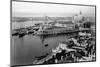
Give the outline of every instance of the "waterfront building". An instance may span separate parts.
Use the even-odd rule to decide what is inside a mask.
[[[72,21],[75,25],[76,26],[80,29],[83,28],[83,23],[87,22],[86,21],[85,18],[80,10],[80,13],[73,16]]]
[[[73,20],[72,18],[73,23],[82,23],[84,21],[84,17],[81,11],[80,12],[80,13],[73,16]]]

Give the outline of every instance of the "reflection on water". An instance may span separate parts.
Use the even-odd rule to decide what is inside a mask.
[[[16,36],[12,37],[12,47],[11,45],[12,51],[11,49],[12,53],[11,51],[12,58],[11,56],[12,62],[12,64],[17,65],[21,65],[32,64],[32,62],[36,59],[33,57],[37,56],[41,56],[46,54],[47,53],[51,54],[50,53],[52,48],[56,48],[54,47],[58,46],[59,42],[65,41],[66,39],[66,35],[52,36],[39,36],[25,35],[24,37],[20,38]],[[46,46],[45,48],[45,44],[48,44],[47,48]]]

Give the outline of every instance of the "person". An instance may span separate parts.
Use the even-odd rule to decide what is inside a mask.
[[[61,60],[61,55],[62,54],[58,53],[55,55],[57,62]]]
[[[66,53],[67,57],[66,55],[66,61],[69,62],[74,62],[75,58],[74,60],[73,56],[71,52]]]
[[[71,40],[70,40],[67,45],[67,48],[72,48],[73,45],[74,47],[74,42]]]

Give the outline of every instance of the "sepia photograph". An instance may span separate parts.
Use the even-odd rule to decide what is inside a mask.
[[[23,0],[12,0],[11,3],[11,57],[10,62],[11,60],[11,66],[15,66],[40,65],[54,64],[71,63],[88,62],[92,62],[96,61],[96,6],[94,5],[86,5],[76,4],[58,3],[42,2]]]

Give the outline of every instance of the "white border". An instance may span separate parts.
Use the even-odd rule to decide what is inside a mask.
[[[10,61],[10,0],[0,0],[0,67],[9,67]],[[74,66],[81,67],[96,67],[100,66],[100,42],[99,44],[100,37],[99,39],[100,35],[100,25],[99,27],[100,23],[100,0],[34,0],[37,1],[49,2],[64,3],[68,3],[77,4],[81,4],[96,5],[97,7],[97,61],[95,62],[91,62],[77,63],[62,64],[47,65],[40,65],[36,67],[40,67],[40,66],[43,67],[47,67],[45,66],[52,67],[58,67],[56,66],[61,67],[67,67],[65,66],[70,67],[76,67]],[[29,67],[33,67],[33,66],[26,66]],[[35,67],[37,66],[34,66]]]

